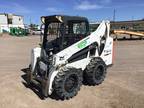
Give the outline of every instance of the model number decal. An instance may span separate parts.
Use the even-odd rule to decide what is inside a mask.
[[[81,49],[85,47],[86,46],[88,42],[86,41],[90,38],[88,38],[84,40],[77,45],[77,47]]]

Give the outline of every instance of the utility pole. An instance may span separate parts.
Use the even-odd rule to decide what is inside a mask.
[[[30,24],[32,24],[31,17],[30,18]]]
[[[116,14],[116,10],[114,8],[113,15],[113,27],[111,28],[115,29],[115,20]]]
[[[112,27],[113,25],[112,29],[114,30],[116,27],[115,23],[116,15],[116,10],[114,8],[113,15],[113,23]],[[117,34],[115,38],[117,41]]]
[[[132,22],[134,20],[134,16],[132,16]]]
[[[134,16],[132,16],[132,28],[134,31]]]
[[[116,10],[114,8],[113,15],[113,20],[115,23],[116,14]]]

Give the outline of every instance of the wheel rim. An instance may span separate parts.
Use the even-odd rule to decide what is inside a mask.
[[[65,90],[70,93],[71,92],[72,92],[77,88],[78,84],[78,79],[77,75],[74,74],[70,75],[70,76],[66,78],[64,86]]]
[[[104,69],[103,65],[99,65],[95,70],[95,76],[96,80],[101,80],[102,77],[104,73]]]

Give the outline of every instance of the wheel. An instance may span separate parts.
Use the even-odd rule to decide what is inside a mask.
[[[25,80],[27,80],[27,84],[30,85],[31,83],[32,76],[31,69],[31,65],[29,65],[29,68],[26,75],[27,75],[27,79]]]
[[[106,65],[104,61],[100,58],[94,58],[94,60],[93,58],[87,66],[85,71],[84,72],[84,81],[85,81],[87,85],[97,85],[101,84],[104,80],[106,76],[107,71],[106,70]]]
[[[60,70],[55,78],[54,83],[54,87],[53,87],[56,94],[59,98],[63,100],[66,99],[68,100],[69,99],[75,96],[78,92],[79,91],[82,84],[82,79],[83,81],[82,75],[82,71],[79,69],[77,69],[69,67],[67,69],[66,67]]]

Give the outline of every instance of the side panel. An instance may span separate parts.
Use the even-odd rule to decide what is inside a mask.
[[[105,45],[103,50],[100,56],[104,61],[106,65],[111,65],[113,61],[113,38],[109,36],[110,32],[110,23],[106,23],[106,31],[105,31],[107,36]]]
[[[0,14],[0,33],[4,33],[2,32],[5,31],[10,32],[10,30],[8,26],[7,17],[7,15],[6,14],[2,14],[1,16]]]
[[[76,68],[81,68],[83,71],[89,63],[91,59],[88,57],[87,58],[80,60],[76,61],[76,62],[69,63],[65,66],[75,67]]]
[[[0,16],[0,25],[8,25],[7,19],[7,15],[5,14],[1,15]]]
[[[113,61],[113,38],[109,37],[108,39],[107,37],[106,44],[102,53],[100,57],[103,59],[106,64],[107,65],[111,65]]]

